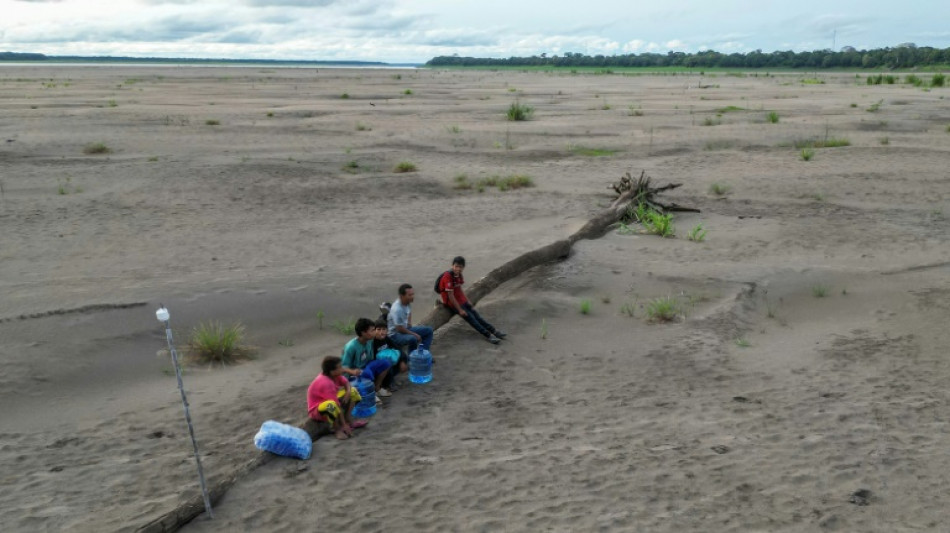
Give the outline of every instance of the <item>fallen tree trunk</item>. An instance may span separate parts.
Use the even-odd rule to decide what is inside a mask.
[[[473,305],[503,283],[512,279],[537,266],[566,258],[570,253],[573,244],[579,240],[600,238],[609,227],[619,221],[638,194],[638,189],[629,189],[621,194],[609,207],[593,218],[569,237],[525,253],[495,269],[474,283],[465,294]],[[437,302],[434,308],[418,323],[437,329],[449,321],[454,314],[445,306]]]

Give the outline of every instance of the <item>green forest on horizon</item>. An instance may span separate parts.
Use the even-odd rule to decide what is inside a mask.
[[[747,53],[735,53],[725,54],[711,50],[694,53],[677,52],[612,55],[589,55],[567,52],[563,56],[543,54],[528,57],[486,58],[451,56],[438,56],[426,62],[425,66],[434,67],[576,67],[601,68],[709,68],[768,69],[911,69],[919,68],[936,70],[947,69],[950,64],[950,48],[918,47],[911,42],[894,47],[866,50],[858,50],[847,46],[840,51],[822,50],[806,52],[780,51],[764,53],[760,50]]]

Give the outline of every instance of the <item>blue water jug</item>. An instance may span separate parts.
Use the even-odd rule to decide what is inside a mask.
[[[413,383],[420,384],[429,383],[432,379],[432,353],[420,344],[417,348],[410,353],[409,358],[409,381]]]
[[[352,416],[355,418],[365,418],[373,415],[377,412],[376,401],[375,386],[372,380],[360,378],[353,386],[356,388],[362,398],[352,409]]]

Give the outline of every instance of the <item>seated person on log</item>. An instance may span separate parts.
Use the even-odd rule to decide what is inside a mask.
[[[361,376],[374,382],[377,397],[387,397],[391,395],[389,391],[381,386],[390,369],[391,363],[384,360],[375,359],[373,344],[375,337],[375,325],[373,321],[367,318],[361,318],[356,321],[355,328],[356,337],[350,340],[343,349],[342,358],[343,373],[347,375],[351,380]]]
[[[496,344],[506,337],[506,333],[496,328],[481,316],[474,308],[465,295],[462,287],[464,280],[462,273],[465,267],[465,259],[461,255],[453,258],[451,270],[444,272],[438,281],[437,288],[441,296],[442,304],[454,313],[459,315],[490,342]]]
[[[315,421],[329,423],[337,439],[344,440],[351,435],[353,429],[365,426],[367,422],[363,420],[352,421],[351,412],[354,405],[362,399],[357,390],[350,386],[349,382],[343,375],[343,370],[340,358],[335,356],[326,356],[322,362],[321,368],[322,372],[310,385],[307,392],[308,410],[309,417]]]
[[[414,288],[409,284],[401,284],[398,290],[399,297],[392,305],[387,317],[388,331],[388,337],[398,346],[408,345],[410,351],[414,350],[420,344],[429,351],[433,337],[433,329],[428,326],[411,326],[411,304],[414,299]]]
[[[408,368],[408,358],[391,339],[388,338],[388,325],[386,319],[381,318],[375,322],[375,338],[373,341],[373,348],[375,359],[387,360],[392,365],[381,386],[391,392],[396,390],[394,380],[395,376],[402,372],[406,372]]]

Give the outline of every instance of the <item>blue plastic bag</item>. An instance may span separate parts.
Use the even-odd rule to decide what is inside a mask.
[[[264,422],[254,439],[255,446],[262,451],[267,451],[278,455],[291,457],[305,460],[310,458],[312,451],[312,441],[308,433],[300,428],[270,420]]]

